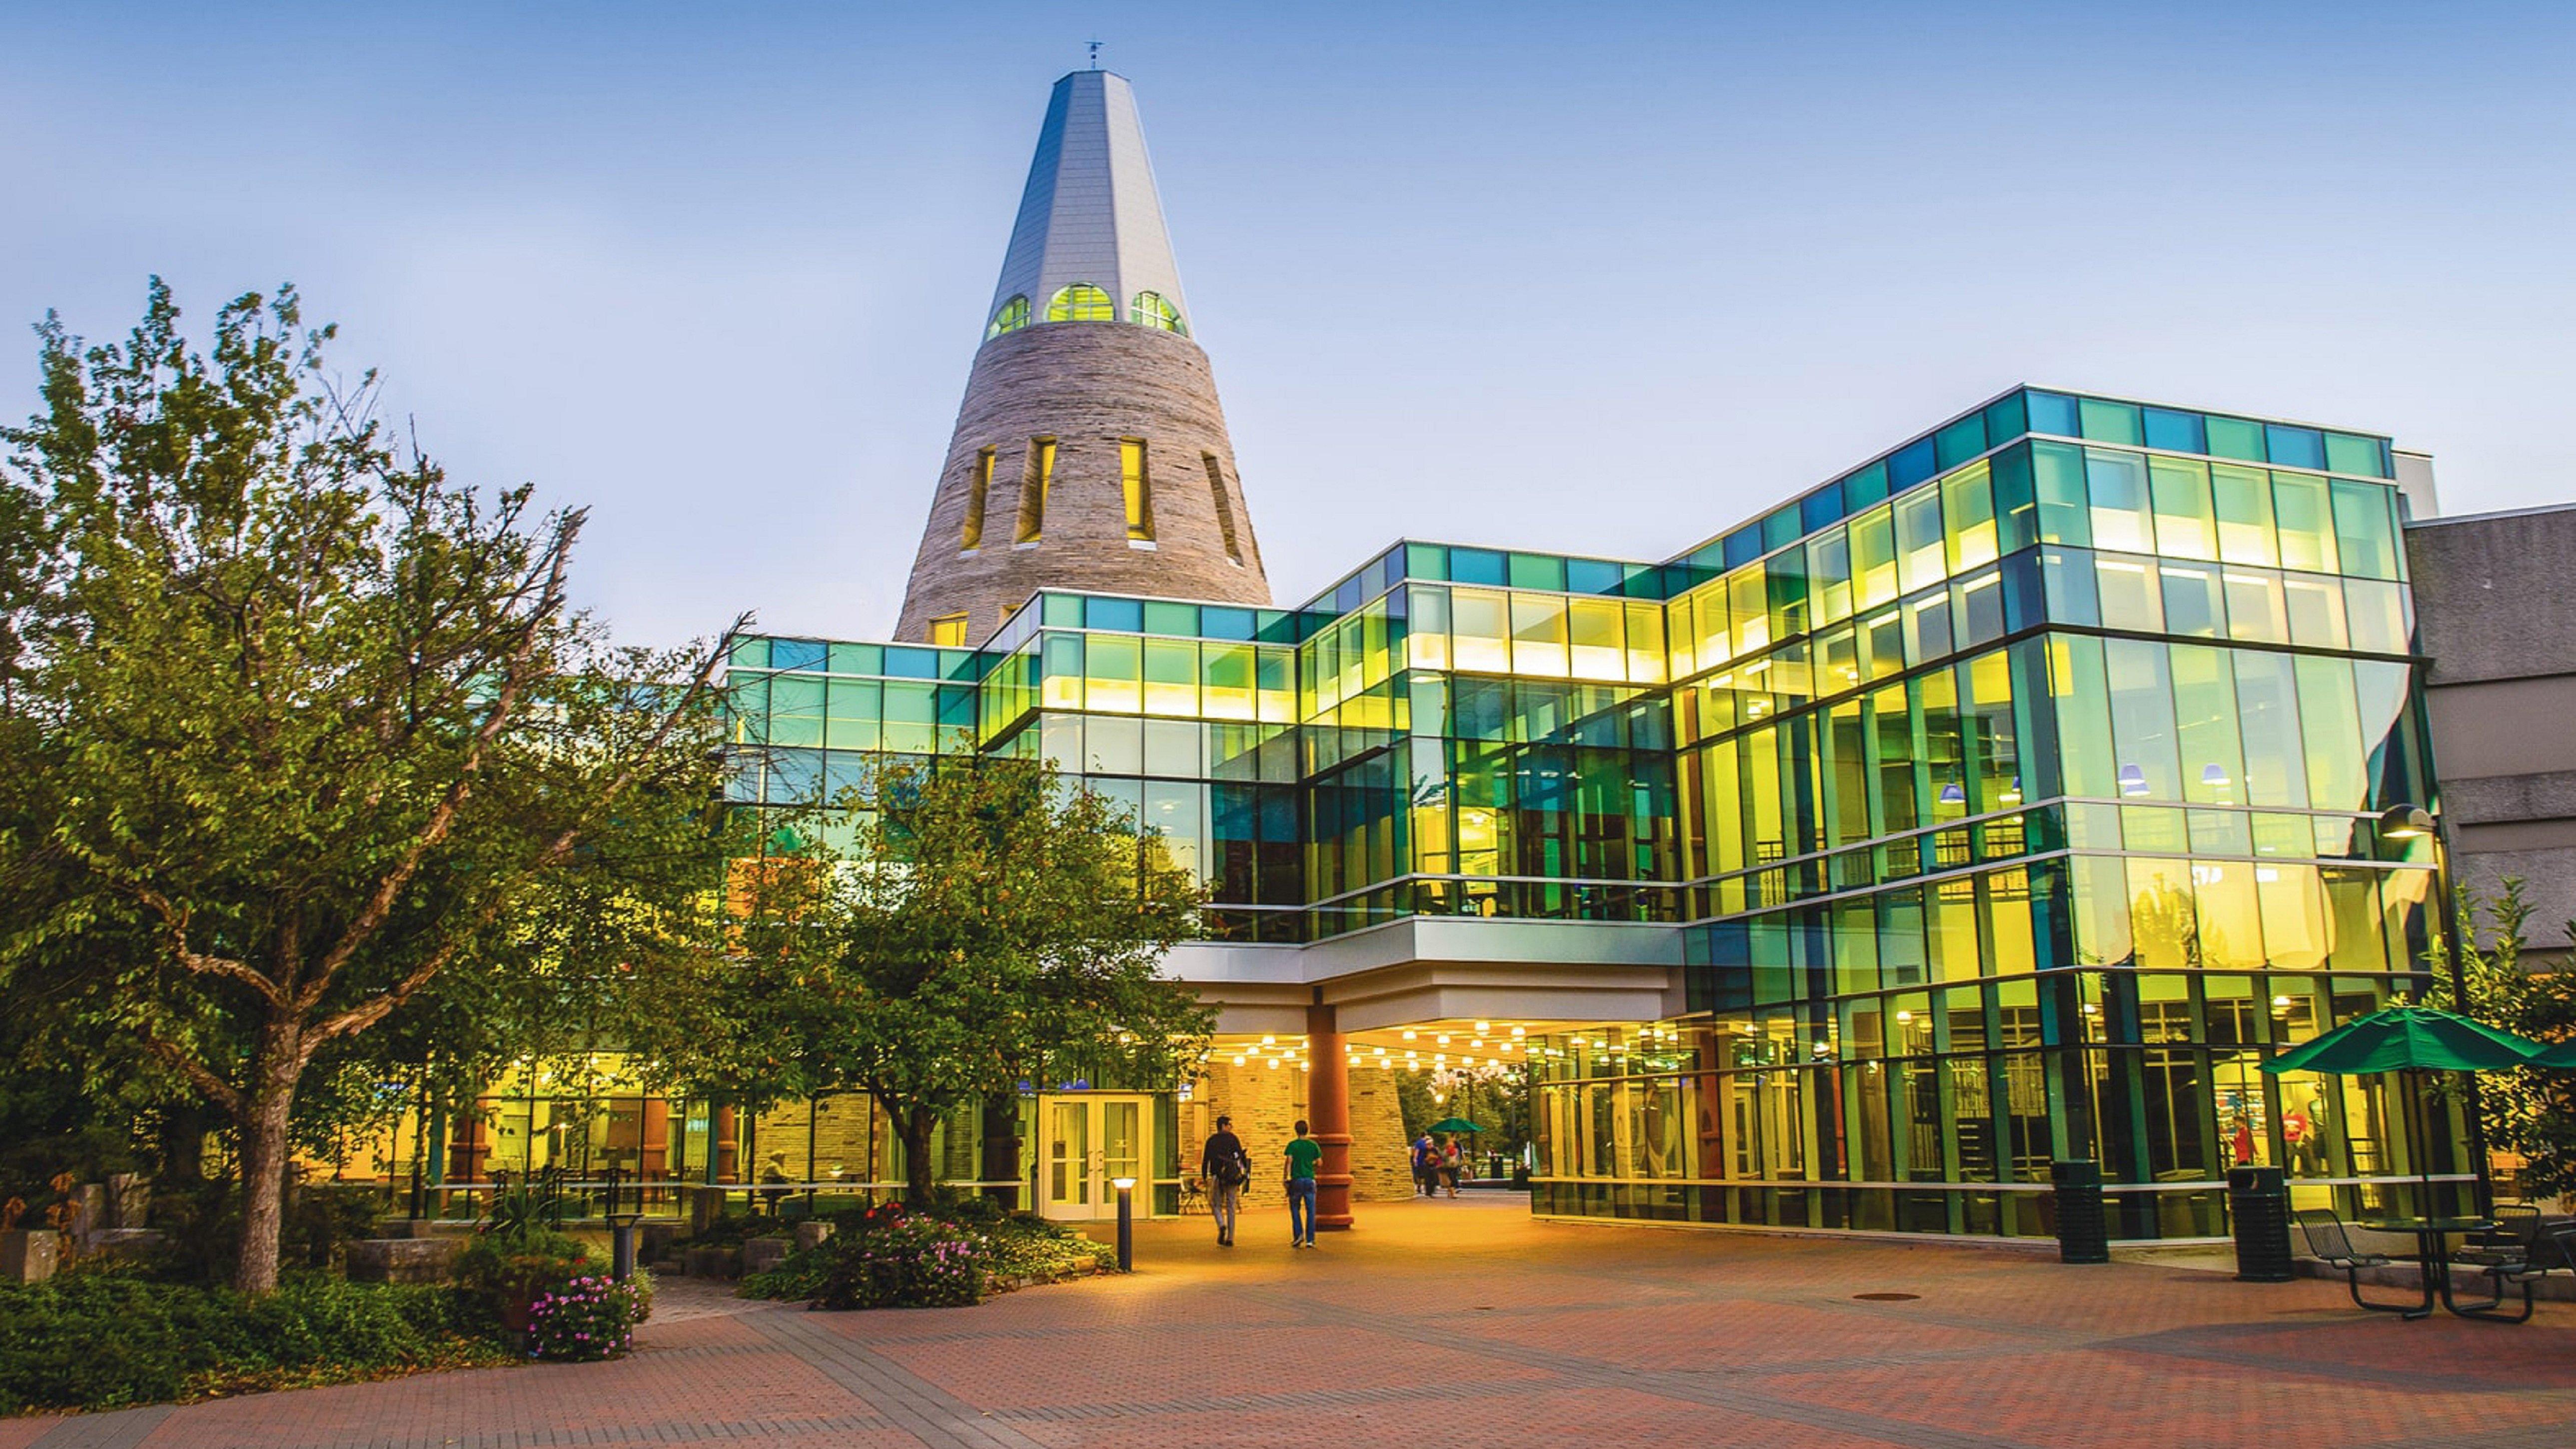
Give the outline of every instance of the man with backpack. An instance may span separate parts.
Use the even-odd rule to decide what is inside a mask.
[[[1201,1174],[1217,1226],[1219,1246],[1231,1246],[1242,1192],[1250,1179],[1251,1161],[1239,1138],[1230,1130],[1231,1116],[1221,1115],[1216,1119],[1216,1128],[1203,1147]]]

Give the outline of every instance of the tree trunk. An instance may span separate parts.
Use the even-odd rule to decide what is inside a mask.
[[[1016,1093],[999,1092],[986,1095],[982,1105],[980,1176],[988,1182],[1009,1182],[1012,1186],[985,1188],[983,1193],[1007,1211],[1019,1207],[1017,1182],[1020,1174],[1019,1099]]]
[[[234,1286],[245,1295],[263,1295],[274,1290],[278,1281],[285,1177],[289,1166],[288,1128],[299,1075],[300,1024],[272,1020],[263,1030],[252,1079],[244,1096],[240,1128],[244,1206],[241,1244]]]
[[[930,1148],[931,1135],[936,1124],[935,1114],[929,1106],[916,1105],[909,1107],[901,1119],[901,1134],[906,1148],[906,1203],[913,1209],[926,1209],[933,1204],[937,1182],[937,1170]]]

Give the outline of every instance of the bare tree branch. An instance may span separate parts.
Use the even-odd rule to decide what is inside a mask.
[[[148,1025],[138,1025],[136,1031],[149,1052],[186,1078],[211,1100],[238,1121],[246,1116],[246,1103],[241,1092],[174,1043],[161,1036]]]

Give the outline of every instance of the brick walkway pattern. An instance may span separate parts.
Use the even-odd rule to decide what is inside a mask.
[[[1292,1253],[1280,1213],[1250,1213],[1236,1249],[1218,1250],[1202,1223],[1139,1225],[1138,1274],[1020,1292],[974,1309],[830,1314],[725,1299],[704,1285],[670,1281],[634,1356],[611,1364],[487,1370],[67,1419],[0,1421],[0,1449],[357,1449],[531,1449],[535,1446],[684,1444],[1029,1449],[1033,1446],[1513,1446],[1741,1442],[1773,1449],[2283,1446],[2560,1449],[2576,1444],[2576,1304],[2547,1303],[2526,1327],[2360,1314],[2334,1284],[2242,1285],[2225,1275],[2139,1262],[2066,1268],[2048,1254],[1948,1246],[1532,1222],[1518,1199],[1372,1206],[1357,1230]]]

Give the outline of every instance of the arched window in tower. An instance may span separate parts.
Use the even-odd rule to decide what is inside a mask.
[[[1032,310],[1026,295],[1013,295],[996,313],[987,328],[987,340],[1027,326],[1031,322]]]
[[[1171,332],[1185,337],[1189,335],[1187,326],[1177,306],[1158,292],[1144,291],[1136,294],[1131,303],[1130,320],[1134,324]]]
[[[1086,282],[1076,282],[1056,292],[1048,305],[1047,322],[1082,321],[1116,321],[1116,308],[1113,299],[1101,288]]]

